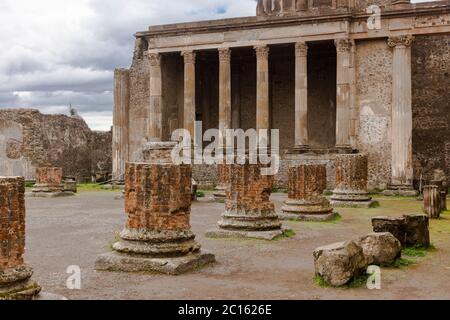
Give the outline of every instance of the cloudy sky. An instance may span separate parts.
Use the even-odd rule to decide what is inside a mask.
[[[134,43],[133,32],[147,30],[149,25],[167,23],[255,15],[255,0],[64,0],[0,0],[0,108],[38,108],[45,113],[67,113],[70,104],[77,108],[79,112],[93,129],[108,130],[112,123],[112,88],[113,70],[117,67],[126,67],[130,65]]]

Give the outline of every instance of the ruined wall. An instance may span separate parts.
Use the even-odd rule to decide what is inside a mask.
[[[390,130],[392,101],[392,52],[388,46],[385,39],[378,40],[358,41],[356,53],[357,93],[358,97],[357,102],[357,106],[359,114],[359,133],[357,141],[357,147],[359,151],[367,154],[369,158],[369,189],[377,188],[384,189],[390,181],[391,173],[391,134]]]
[[[92,173],[96,171],[104,171],[111,172],[111,143],[112,139],[111,132],[92,132],[84,121],[78,117],[70,117],[63,115],[44,115],[37,110],[27,109],[2,109],[0,113],[0,137],[6,137],[6,150],[0,142],[0,157],[7,160],[0,167],[0,175],[22,175],[29,179],[34,178],[35,168],[42,166],[62,167],[65,175],[71,175],[79,178],[90,179]],[[5,164],[13,165],[14,169],[8,168]]]
[[[130,90],[129,113],[129,153],[130,161],[137,161],[140,157],[140,149],[143,143],[147,142],[148,111],[148,107],[150,104],[150,93],[149,89],[150,71],[150,65],[144,54],[147,45],[142,39],[137,39],[136,44],[133,61],[133,63],[130,69]]]
[[[444,169],[450,178],[450,35],[442,35],[440,36],[417,36],[412,48],[413,123],[414,176],[417,181],[423,173],[423,179],[430,179],[434,169]]]

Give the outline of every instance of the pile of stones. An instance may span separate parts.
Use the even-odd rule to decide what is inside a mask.
[[[402,247],[415,246],[430,247],[429,222],[427,215],[406,215],[400,218],[386,217],[375,217],[372,221],[374,232],[358,239],[333,244],[317,248],[313,253],[316,275],[322,277],[326,284],[336,287],[342,286],[347,284],[359,276],[364,275],[369,265],[375,265],[382,266],[392,264],[397,259],[401,257],[401,253]]]

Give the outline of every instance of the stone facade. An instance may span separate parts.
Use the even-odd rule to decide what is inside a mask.
[[[26,109],[0,109],[0,174],[7,175],[16,175],[23,176],[30,180],[34,179],[36,168],[47,166],[62,167],[65,175],[74,176],[81,180],[90,181],[92,176],[97,172],[111,172],[112,168],[111,151],[111,143],[112,139],[111,132],[103,132],[91,131],[83,120],[79,117],[70,117],[62,115],[43,115],[38,110]]]
[[[407,1],[369,0],[362,1],[258,1],[256,17],[251,17],[150,27],[147,31],[136,32],[136,47],[132,65],[128,72],[129,88],[116,100],[128,102],[128,141],[123,142],[123,150],[128,149],[128,160],[133,160],[143,145],[158,131],[160,141],[168,141],[173,130],[191,125],[194,118],[203,122],[203,131],[212,128],[271,128],[280,130],[281,171],[274,179],[277,187],[287,187],[289,166],[310,163],[326,164],[328,189],[335,188],[334,160],[337,154],[359,151],[368,155],[368,186],[370,190],[392,187],[403,190],[413,187],[422,174],[428,175],[438,167],[449,171],[448,110],[448,54],[450,22],[450,1],[411,4]],[[382,7],[382,24],[380,30],[371,30],[367,24],[366,7],[373,4]],[[200,185],[218,182],[217,169],[199,166],[194,171],[194,177]],[[152,66],[148,57],[156,55],[160,64]],[[162,109],[152,116],[151,105]],[[424,144],[423,139],[434,142]]]
[[[25,250],[25,218],[26,214],[25,205],[25,182],[23,177],[0,177],[0,300],[7,299],[31,299],[38,295],[41,289],[38,284],[30,279],[33,273],[31,268],[25,265],[23,257]]]

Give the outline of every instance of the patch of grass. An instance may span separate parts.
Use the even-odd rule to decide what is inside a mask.
[[[283,230],[283,233],[275,238],[274,241],[278,241],[284,239],[293,237],[297,234],[292,230]]]
[[[344,286],[345,287],[351,289],[360,288],[364,286],[366,286],[368,279],[370,275],[366,274],[365,274],[363,275],[362,275],[353,279],[350,283]]]
[[[86,183],[82,184],[78,184],[77,187],[78,192],[85,192],[104,191],[111,191],[116,192],[122,189],[117,188],[113,189],[112,188],[108,189],[109,188],[104,188],[104,185],[97,184],[93,183]]]
[[[332,196],[333,194],[333,192],[331,191],[326,191],[322,194],[325,196]]]
[[[432,244],[428,247],[419,246],[407,247],[403,248],[402,253],[403,255],[411,257],[424,257],[426,256],[428,252],[436,251],[436,248]]]
[[[34,186],[35,182],[33,181],[26,181],[25,183],[25,187],[28,188],[32,188]]]
[[[381,206],[379,202],[378,201],[374,201],[374,203],[373,201],[369,208],[372,209],[379,208]]]
[[[272,189],[272,193],[288,193],[288,190],[284,188],[273,187]]]
[[[323,277],[319,275],[315,275],[314,279],[313,280],[316,285],[322,288],[327,288],[331,286],[327,284]]]
[[[205,197],[205,193],[202,191],[197,191],[196,195],[198,199],[199,198],[204,198]]]
[[[384,266],[385,267],[390,267],[399,269],[403,267],[405,267],[416,264],[416,262],[412,260],[403,258],[399,258],[392,263],[392,264]]]

